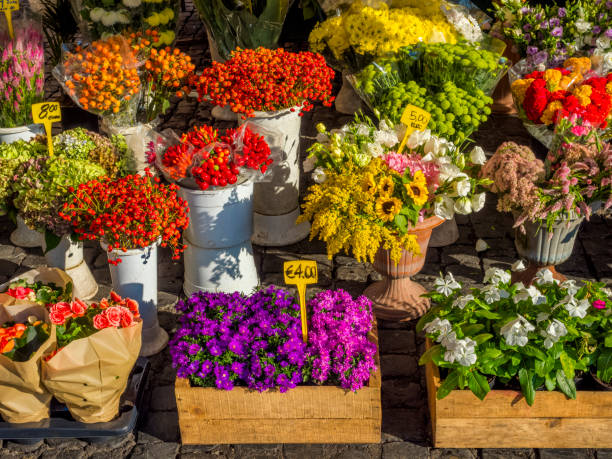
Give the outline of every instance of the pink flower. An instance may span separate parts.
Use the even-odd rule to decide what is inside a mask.
[[[52,324],[58,325],[62,325],[64,324],[66,320],[66,315],[65,317],[62,313],[55,311],[51,311],[49,315],[50,320]]]
[[[576,125],[571,128],[572,135],[573,134],[577,136],[583,136],[588,134],[590,129],[586,126]]]
[[[8,289],[6,293],[10,296],[11,296],[17,299],[31,299],[33,298],[34,290],[31,289],[26,287],[18,287],[14,289]]]
[[[82,317],[85,313],[88,308],[86,304],[84,302],[79,299],[75,299],[71,305],[71,312],[77,317]]]
[[[119,327],[121,323],[122,313],[123,308],[116,306],[111,306],[104,311],[104,314],[110,326]]]
[[[106,328],[110,326],[108,321],[106,317],[102,314],[97,314],[93,319],[93,327],[99,330]]]
[[[603,300],[595,300],[592,304],[593,307],[597,309],[605,309],[606,307],[606,302]]]
[[[405,171],[408,166],[408,158],[404,155],[392,152],[386,155],[384,159],[390,169],[394,170],[402,175],[403,175]]]

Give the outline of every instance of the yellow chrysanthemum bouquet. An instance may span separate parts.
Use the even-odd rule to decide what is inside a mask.
[[[420,222],[434,215],[447,219],[452,218],[455,212],[465,214],[480,210],[484,204],[483,180],[477,178],[479,166],[484,162],[484,155],[480,149],[466,156],[447,141],[431,135],[430,131],[416,132],[408,138],[407,147],[403,152],[397,152],[406,127],[392,125],[383,121],[377,129],[369,119],[357,118],[356,122],[329,133],[323,125],[318,125],[318,142],[311,147],[305,170],[314,170],[313,175],[316,184],[309,188],[299,221],[311,221],[311,239],[317,237],[326,242],[329,258],[340,252],[351,253],[359,261],[372,261],[379,248],[389,250],[391,258],[397,264],[404,250],[417,254],[420,250],[412,230]]]
[[[382,1],[375,6],[357,1],[351,4],[345,11],[318,24],[311,33],[309,39],[311,50],[322,53],[331,65],[337,69],[352,73],[359,70],[378,58],[397,52],[401,47],[421,42],[443,42],[456,43],[458,34],[442,12],[440,0],[434,0],[430,2],[423,2],[424,6],[417,6],[416,2],[408,2],[410,6],[390,7]]]

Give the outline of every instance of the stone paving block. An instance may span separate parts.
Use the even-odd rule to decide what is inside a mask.
[[[185,445],[181,447],[179,457],[182,459],[214,459],[212,458],[221,459],[229,459],[235,457],[233,446],[227,445]]]
[[[336,458],[342,449],[343,445],[312,444],[285,444],[283,447],[283,455],[284,459],[303,459],[307,458],[328,459]]]
[[[379,444],[366,444],[364,445],[351,445],[347,447],[339,453],[336,457],[336,459],[377,459],[381,457],[382,451],[382,446]]]
[[[172,459],[178,457],[179,445],[180,444],[171,442],[172,443],[163,443],[139,444],[134,447],[130,455],[130,459]]]
[[[282,445],[236,445],[234,451],[234,457],[237,459],[280,459],[283,457],[282,450]],[[297,431],[295,435],[300,435]]]
[[[382,384],[382,406],[385,408],[423,408],[425,404],[426,394],[421,388],[420,384],[413,381],[414,378],[418,373],[411,375],[413,378],[389,379],[383,379]]]
[[[426,441],[428,433],[426,409],[393,408],[393,409],[388,408],[383,410],[382,423],[382,436],[383,442],[409,441],[422,443]]]
[[[177,409],[176,400],[174,391],[175,389],[174,385],[166,385],[160,386],[154,388],[152,392],[150,409],[157,411],[176,411]]]
[[[176,442],[180,440],[178,421],[178,415],[176,411],[149,411],[144,418],[145,424],[141,429],[152,436],[157,438],[163,442]]]
[[[477,450],[473,449],[431,449],[431,459],[476,459],[478,456]]]
[[[593,451],[588,449],[539,449],[539,458],[542,459],[591,459],[595,457]]]
[[[449,268],[449,266],[459,264],[471,268],[480,270],[480,259],[474,245],[455,245],[457,244],[442,248],[441,263]]]
[[[413,330],[395,330],[379,329],[379,346],[381,354],[414,354],[416,350],[415,333]]]
[[[382,459],[425,459],[429,458],[430,452],[430,448],[407,442],[392,442],[383,444],[382,451]]]
[[[531,449],[481,449],[481,458],[484,459],[534,459],[536,455],[535,451]]]

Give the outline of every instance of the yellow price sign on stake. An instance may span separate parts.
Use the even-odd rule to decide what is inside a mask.
[[[11,39],[14,39],[14,32],[12,22],[12,12],[19,10],[19,0],[0,0],[0,11],[3,11],[6,17],[9,34]]]
[[[32,105],[32,114],[34,123],[39,123],[44,125],[46,133],[49,155],[53,156],[52,126],[52,123],[61,121],[61,115],[60,104],[57,102],[43,102]]]
[[[397,152],[401,153],[409,136],[416,130],[423,131],[427,126],[431,117],[430,113],[420,108],[413,105],[408,105],[402,114],[401,121],[407,128],[403,139]]]
[[[303,337],[303,341],[307,343],[307,318],[305,297],[306,285],[317,283],[318,279],[317,261],[309,260],[286,261],[283,268],[285,284],[293,284],[297,286],[300,304],[300,311]]]

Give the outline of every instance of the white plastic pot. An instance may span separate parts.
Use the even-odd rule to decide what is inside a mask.
[[[295,220],[299,214],[299,181],[300,175],[299,162],[299,151],[301,120],[297,106],[293,112],[289,109],[282,110],[275,112],[256,112],[254,117],[248,119],[253,125],[263,127],[262,133],[271,149],[273,157],[282,159],[273,163],[270,169],[269,180],[256,183],[254,189],[254,243],[265,246],[275,246],[295,243],[305,238],[309,233],[311,226],[307,223],[296,225]],[[239,123],[245,122],[239,119]]]
[[[157,256],[157,244],[142,248],[129,250],[125,252],[114,250],[108,253],[108,244],[101,241],[102,248],[106,251],[109,260],[120,258],[121,262],[116,265],[109,264],[113,290],[121,296],[133,299],[139,303],[139,311],[143,321],[141,356],[150,356],[158,353],[165,347],[168,341],[168,334],[159,325],[157,314],[158,291],[157,286],[158,261]]]
[[[73,279],[74,291],[74,297],[85,300],[93,298],[98,291],[98,285],[83,257],[83,243],[80,241],[74,241],[68,236],[63,236],[57,246],[51,250],[46,251],[46,242],[43,237],[42,246],[48,266],[64,270]]]
[[[31,125],[15,127],[13,128],[0,128],[0,143],[11,143],[20,140],[28,141],[29,140],[40,134],[44,134],[44,126],[41,124],[31,124]]]
[[[245,180],[237,185],[203,191],[180,187],[178,195],[188,202],[190,223],[184,235],[190,243],[203,248],[216,248],[231,247],[249,240],[252,234],[253,204],[253,180]]]
[[[28,227],[23,219],[20,215],[17,215],[16,220],[16,229],[11,233],[10,238],[11,243],[16,246],[26,248],[40,247],[43,242],[43,235],[39,232]]]
[[[198,291],[219,292],[229,292],[240,291],[247,294],[252,293],[259,283],[250,239],[231,247],[219,248],[202,248],[185,240],[184,264],[185,268],[183,289],[185,294],[189,296]]]

